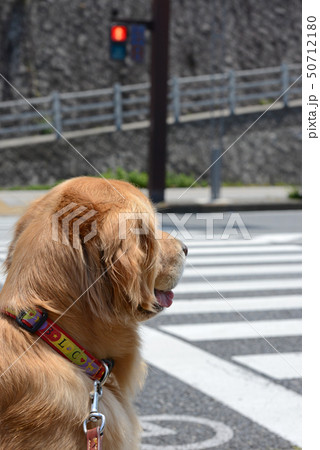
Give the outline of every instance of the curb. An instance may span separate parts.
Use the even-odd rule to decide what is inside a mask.
[[[279,201],[258,203],[251,202],[235,203],[207,203],[203,204],[197,203],[182,203],[162,202],[154,205],[159,213],[201,213],[239,211],[267,211],[290,210],[302,210],[302,200],[288,200],[283,202]],[[28,206],[28,204],[24,205],[11,206],[0,200],[0,216],[18,216],[24,213]]]
[[[290,210],[302,210],[302,202],[299,200],[291,200],[293,201],[282,202],[248,203],[212,204],[214,203],[200,204],[186,204],[160,203],[155,205],[158,212],[163,213],[203,213],[218,212],[241,211],[267,211]]]

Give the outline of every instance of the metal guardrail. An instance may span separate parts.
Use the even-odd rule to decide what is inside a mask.
[[[117,83],[112,88],[66,93],[53,92],[50,96],[20,100],[5,101],[0,103],[0,136],[6,140],[55,133],[58,139],[60,133],[93,130],[100,126],[110,126],[117,130],[126,129],[131,123],[133,128],[141,122],[148,120],[149,108],[149,83],[145,83],[123,86]],[[199,114],[199,121],[202,113],[224,110],[224,115],[231,115],[237,113],[238,108],[248,108],[259,105],[268,105],[281,96],[282,107],[288,107],[292,101],[301,99],[301,78],[288,90],[289,86],[301,75],[301,65],[283,65],[276,67],[250,70],[230,71],[226,73],[211,75],[205,75],[190,77],[173,77],[169,82],[169,111],[170,123],[180,123],[186,116]],[[31,107],[38,109],[42,116]]]

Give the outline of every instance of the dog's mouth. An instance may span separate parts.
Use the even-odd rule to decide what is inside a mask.
[[[173,301],[174,295],[173,291],[169,290],[170,291],[164,291],[156,289],[154,291],[156,299],[159,305],[163,308],[167,308],[171,306]]]
[[[138,311],[143,314],[142,315],[139,320],[145,320],[152,317],[157,314],[163,311],[164,308],[167,308],[171,306],[173,302],[174,293],[170,290],[169,291],[165,291],[157,289],[154,289],[155,302],[154,302],[152,306],[153,310],[152,311],[148,309],[143,308],[140,304],[138,307]]]

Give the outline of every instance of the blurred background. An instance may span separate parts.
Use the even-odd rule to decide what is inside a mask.
[[[48,184],[73,176],[95,173],[87,163],[79,157],[45,120],[51,123],[102,173],[112,170],[120,177],[129,175],[120,172],[148,172],[151,50],[152,32],[147,25],[143,30],[140,55],[134,54],[134,35],[128,23],[124,57],[119,60],[112,59],[111,26],[124,23],[119,18],[148,23],[152,18],[152,1],[54,1],[2,0],[0,7],[0,63],[3,76],[42,113],[42,119],[3,78],[0,83],[1,166],[0,171],[1,186]],[[228,0],[171,0],[170,5],[168,74],[168,125],[166,169],[169,185],[188,186],[262,114],[298,76],[301,69],[301,0],[242,1]],[[272,184],[300,185],[301,143],[301,80],[298,80],[267,115],[237,142],[221,159],[215,178],[227,185]],[[146,175],[133,174],[131,179],[141,186],[147,186]],[[208,170],[200,180],[204,185],[209,184],[212,176]]]

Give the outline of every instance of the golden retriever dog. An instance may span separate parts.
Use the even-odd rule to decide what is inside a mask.
[[[146,369],[140,354],[139,322],[153,317],[172,303],[172,291],[181,276],[187,251],[186,246],[166,233],[158,235],[154,207],[138,189],[126,182],[86,177],[79,177],[67,181],[57,186],[31,205],[17,223],[6,261],[7,278],[0,295],[0,343],[1,349],[0,372],[0,448],[8,450],[78,450],[86,448],[86,438],[82,424],[89,414],[91,405],[89,394],[93,389],[93,382],[83,370],[62,356],[36,335],[22,328],[14,319],[4,313],[9,307],[15,314],[37,308],[47,311],[48,317],[97,359],[113,359],[114,367],[103,388],[103,394],[99,401],[99,412],[105,415],[106,423],[103,438],[103,449],[116,450],[134,450],[139,448],[141,430],[133,405],[134,398],[143,385]]]

